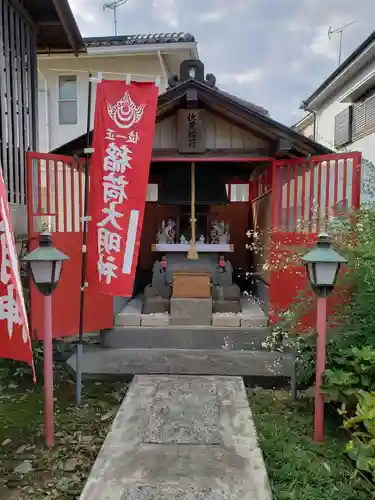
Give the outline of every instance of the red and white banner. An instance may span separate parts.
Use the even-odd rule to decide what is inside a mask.
[[[19,269],[18,261],[14,237],[11,225],[9,209],[7,198],[7,191],[3,177],[2,169],[0,167],[0,286],[0,358],[6,358],[25,362],[32,366],[34,380],[35,382],[35,374],[28,321]]]
[[[87,259],[87,284],[101,293],[117,296],[132,296],[140,242],[146,198],[156,117],[158,89],[154,83],[132,83],[128,85],[123,81],[114,81],[106,80],[97,85],[93,145],[94,151],[90,168],[90,187],[88,213],[91,218],[88,224]]]

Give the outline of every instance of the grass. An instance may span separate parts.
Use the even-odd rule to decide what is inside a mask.
[[[126,391],[126,386],[122,383],[85,383],[83,403],[79,409],[75,408],[75,385],[63,375],[55,386],[55,432],[56,444],[51,452],[44,447],[43,426],[43,390],[41,386],[21,388],[11,384],[0,389],[0,500],[70,500],[78,498],[95,459]],[[17,467],[25,465],[33,469],[26,473],[17,472]]]
[[[368,500],[375,499],[375,487],[363,476],[356,471],[350,461],[343,455],[344,441],[336,429],[327,425],[325,442],[321,444],[313,443],[313,403],[306,397],[293,404],[288,393],[284,391],[276,391],[254,390],[249,389],[248,394],[267,468],[275,500]]]
[[[64,375],[60,375],[56,388],[55,425],[56,444],[52,452],[45,449],[43,434],[43,387],[20,387],[10,384],[0,388],[0,500],[72,500],[78,498],[99,450],[126,391],[124,383],[85,383],[83,404],[78,410],[75,406],[75,384]],[[249,397],[269,475],[275,500],[375,500],[374,486],[354,469],[352,463],[343,454],[344,441],[334,428],[328,426],[324,444],[317,444],[312,441],[313,425],[313,407],[310,400],[301,398],[296,404],[292,402],[287,392],[248,389]],[[25,473],[20,473],[18,467],[26,466],[33,468]]]

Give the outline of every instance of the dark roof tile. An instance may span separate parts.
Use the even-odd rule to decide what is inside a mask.
[[[268,110],[258,105],[254,104],[251,102],[243,99],[220,89],[216,89],[218,94],[222,94],[221,95],[230,99],[236,102],[245,108],[247,108],[260,114],[264,116],[270,116],[270,114]]]
[[[180,32],[182,33],[154,33],[117,36],[98,37],[84,38],[84,40],[86,47],[106,47],[111,46],[134,45],[142,45],[159,44],[172,43],[195,42],[195,38],[192,34]]]

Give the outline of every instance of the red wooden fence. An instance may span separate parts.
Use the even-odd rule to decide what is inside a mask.
[[[58,286],[52,295],[53,317],[53,338],[78,334],[79,322],[80,291],[82,248],[82,221],[84,202],[84,188],[85,176],[83,159],[48,154],[34,153],[28,153],[27,158],[28,202],[28,222],[29,250],[34,249],[37,245],[39,232],[47,227],[51,232],[54,246],[69,256],[70,260],[64,263],[62,277]],[[98,294],[91,291],[89,285],[85,291],[84,332],[93,332],[113,326],[113,297]],[[31,310],[31,330],[34,337],[39,339],[43,337],[43,299],[32,283],[30,292]]]
[[[307,159],[296,159],[275,161],[273,165],[272,196],[271,262],[270,284],[270,321],[275,321],[281,311],[288,309],[298,293],[306,287],[306,273],[298,257],[297,248],[310,246],[314,243],[319,232],[327,230],[331,219],[341,213],[359,209],[360,202],[361,152],[346,153],[318,156]]]

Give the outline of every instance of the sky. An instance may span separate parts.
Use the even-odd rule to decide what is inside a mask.
[[[205,73],[213,73],[216,77],[218,87],[268,109],[272,117],[288,125],[292,125],[304,115],[299,108],[302,100],[308,97],[338,65],[339,35],[335,34],[329,39],[328,32],[331,25],[333,31],[352,21],[356,22],[343,31],[342,61],[374,30],[375,0],[130,0],[117,9],[118,23],[118,34],[127,35],[154,32],[190,32],[197,39],[200,58],[205,66]],[[83,36],[105,36],[114,34],[112,11],[103,12],[102,7],[106,0],[69,0]]]

